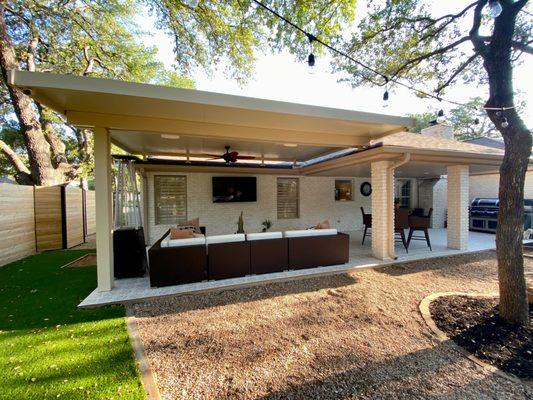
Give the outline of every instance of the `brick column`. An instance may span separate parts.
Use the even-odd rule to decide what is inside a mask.
[[[94,164],[95,186],[96,220],[96,238],[97,260],[97,287],[98,291],[108,291],[112,289],[114,281],[113,252],[113,246],[112,233],[113,229],[112,208],[112,185],[111,152],[110,136],[107,128],[96,127],[93,129],[94,137]]]
[[[371,173],[372,193],[371,197],[372,211],[372,248],[373,256],[381,260],[390,259],[390,254],[394,254],[394,234],[393,230],[394,224],[394,181],[393,172],[388,170],[392,164],[390,161],[378,161],[371,163]]]
[[[447,171],[448,172],[447,183],[448,192],[447,197],[448,210],[447,227],[447,246],[452,249],[465,250],[468,248],[469,233],[469,217],[468,213],[469,199],[469,165],[457,165],[455,166],[448,166]]]

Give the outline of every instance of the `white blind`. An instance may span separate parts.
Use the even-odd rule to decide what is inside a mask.
[[[186,220],[187,214],[187,187],[186,176],[159,175],[154,177],[155,220],[157,225],[162,224],[175,224]]]
[[[277,178],[277,215],[278,219],[292,219],[299,218],[299,182],[298,178]]]

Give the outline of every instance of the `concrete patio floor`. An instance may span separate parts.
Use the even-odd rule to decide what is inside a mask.
[[[396,243],[395,250],[397,259],[384,261],[372,257],[371,240],[368,235],[365,244],[361,246],[362,232],[358,231],[348,232],[350,236],[350,258],[348,263],[344,264],[300,270],[293,270],[269,274],[253,275],[237,278],[213,281],[208,281],[157,288],[150,288],[148,277],[115,280],[115,286],[111,291],[101,292],[95,290],[80,303],[78,307],[87,308],[115,304],[134,303],[158,297],[197,293],[219,290],[245,287],[260,284],[285,281],[330,274],[344,273],[353,269],[371,268],[417,260],[495,249],[495,235],[486,233],[470,232],[468,250],[463,251],[446,248],[446,229],[430,229],[430,235],[433,251],[429,250],[425,241],[412,241],[407,254],[401,243]]]

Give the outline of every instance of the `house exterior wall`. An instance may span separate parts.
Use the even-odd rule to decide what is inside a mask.
[[[470,176],[470,180],[469,201],[472,202],[477,197],[497,198],[499,189],[499,174],[486,174],[482,175],[474,175]],[[529,170],[526,174],[526,178],[524,192],[524,198],[533,199],[533,171]]]
[[[277,192],[276,179],[285,175],[257,175],[257,201],[245,203],[212,203],[212,176],[239,176],[231,173],[226,174],[173,172],[146,172],[146,209],[147,221],[146,225],[148,242],[152,244],[164,234],[172,225],[155,225],[154,182],[154,175],[181,175],[187,177],[187,219],[199,217],[201,225],[206,226],[208,235],[227,234],[236,232],[237,226],[238,215],[243,211],[246,232],[259,232],[262,228],[261,222],[269,218],[273,224],[271,231],[280,231],[294,229],[305,229],[327,219],[333,227],[341,231],[352,231],[362,228],[361,206],[365,207],[365,212],[369,212],[371,205],[371,196],[365,197],[361,195],[359,189],[361,184],[371,178],[341,178],[345,179],[353,179],[353,185],[354,201],[334,201],[334,177],[314,177],[302,176],[298,177],[300,181],[300,217],[296,219],[277,219]]]
[[[444,228],[447,215],[447,177],[440,177],[442,178],[426,179],[420,179],[418,182],[418,199],[419,207],[425,209],[425,213],[428,213],[430,208],[433,208],[433,211],[431,221],[431,228]]]

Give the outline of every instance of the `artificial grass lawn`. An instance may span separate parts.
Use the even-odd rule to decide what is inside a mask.
[[[144,393],[124,320],[125,309],[117,306],[90,310],[79,310],[76,305],[96,287],[96,267],[70,268],[59,267],[88,252],[86,249],[49,252],[28,257],[0,268],[0,399],[39,399],[54,398],[79,399],[145,399]]]

